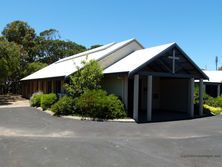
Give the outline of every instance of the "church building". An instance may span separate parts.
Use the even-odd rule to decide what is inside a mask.
[[[194,80],[197,80],[200,87],[199,97],[200,103],[198,114],[203,115],[203,81],[209,78],[176,43],[171,43],[148,48],[144,48],[136,39],[131,39],[123,42],[114,42],[91,50],[58,60],[58,61],[22,79],[23,91],[23,96],[28,98],[34,93],[40,91],[47,93],[54,92],[58,94],[63,94],[65,93],[63,85],[67,80],[70,75],[76,72],[76,66],[81,67],[81,61],[86,59],[91,60],[96,60],[101,65],[104,74],[103,87],[108,93],[111,93],[121,97],[125,105],[128,116],[138,121],[142,120],[151,121],[154,115],[159,113],[170,112],[185,113],[192,117],[194,116]]]

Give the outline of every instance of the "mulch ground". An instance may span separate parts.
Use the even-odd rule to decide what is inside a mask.
[[[28,101],[20,96],[22,95],[5,94],[7,95],[0,95],[0,105],[11,105],[18,101]]]

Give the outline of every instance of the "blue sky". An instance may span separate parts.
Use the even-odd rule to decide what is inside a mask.
[[[89,47],[94,44],[104,44],[116,41],[125,40],[131,38],[136,38],[146,47],[172,42],[177,42],[192,59],[202,68],[206,67],[210,70],[215,70],[215,57],[219,56],[219,66],[222,66],[222,1],[218,0],[159,0],[35,0],[9,0],[5,1],[1,0],[0,21],[0,30],[2,31],[6,24],[15,20],[22,20],[28,22],[30,26],[36,29],[37,33],[49,28],[54,28],[59,30],[60,34],[63,39],[71,40]]]

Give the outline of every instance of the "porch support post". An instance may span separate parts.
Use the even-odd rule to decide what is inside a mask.
[[[188,97],[189,102],[188,111],[191,118],[193,118],[194,114],[194,78],[190,78],[189,81],[189,86],[188,90],[189,98]]]
[[[149,75],[147,79],[147,121],[151,121],[152,119],[152,75]]]
[[[217,87],[217,97],[220,96],[220,84],[218,84]]]
[[[202,116],[203,114],[203,98],[204,92],[203,83],[203,79],[200,79],[199,82],[199,115]]]
[[[133,102],[133,119],[136,121],[138,121],[138,116],[139,110],[138,112],[139,106],[139,76],[137,73],[134,77],[134,87]]]
[[[125,103],[127,113],[128,111],[128,76],[124,77],[124,82],[125,80],[124,85],[124,97],[125,101],[124,99]]]
[[[64,94],[64,80],[61,80],[61,94]]]

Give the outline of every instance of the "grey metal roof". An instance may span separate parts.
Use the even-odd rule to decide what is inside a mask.
[[[164,55],[168,60],[167,54],[171,54],[172,49],[176,49],[180,57],[180,61],[178,61],[177,66],[180,73],[189,74],[196,78],[208,79],[208,77],[188,56],[175,42],[167,44],[144,49],[142,45],[135,39],[131,39],[126,41],[115,43],[111,43],[97,48],[62,59],[34,73],[22,79],[22,80],[28,80],[48,78],[59,77],[66,77],[73,73],[77,70],[76,67],[77,66],[81,68],[82,66],[81,62],[87,58],[90,60],[96,60],[100,63],[104,70],[104,74],[121,73],[125,72],[129,74],[133,74],[144,68],[148,66],[148,70],[157,69],[163,69],[159,72],[170,72],[169,69],[171,65],[163,59]],[[182,68],[178,68],[181,66]]]

